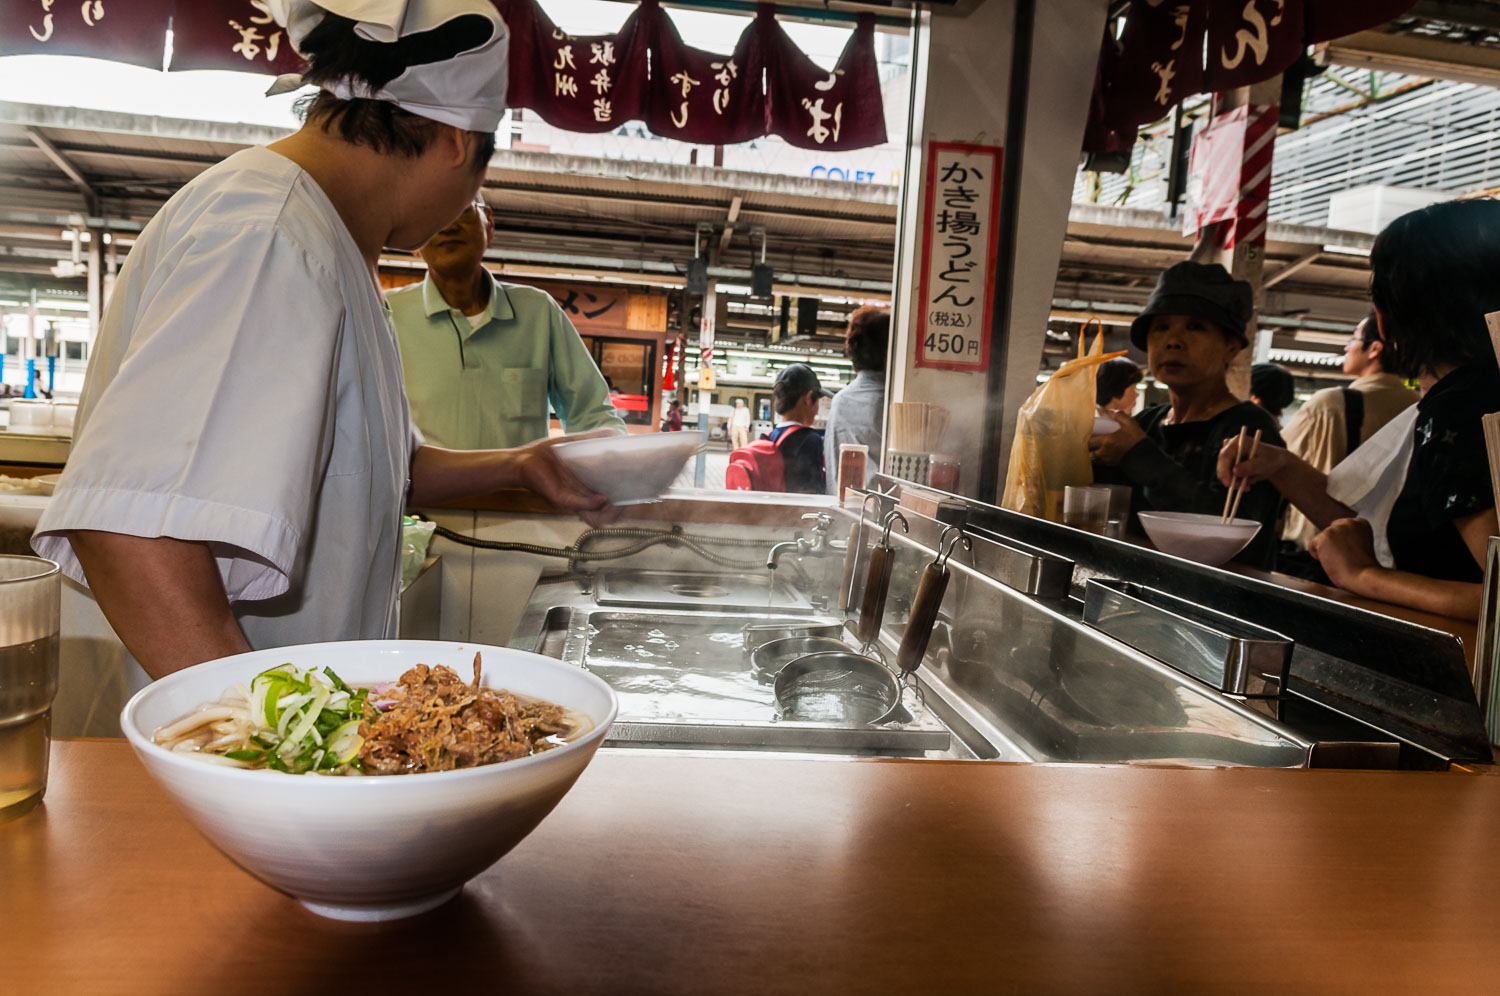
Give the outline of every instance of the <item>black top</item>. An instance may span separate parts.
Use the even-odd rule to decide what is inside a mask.
[[[826,493],[826,484],[823,441],[820,434],[811,428],[800,426],[778,426],[770,435],[771,442],[777,442],[786,432],[791,434],[778,448],[783,459],[785,487],[786,492],[819,494]]]
[[[1397,569],[1444,580],[1482,582],[1483,574],[1453,521],[1494,506],[1481,416],[1500,410],[1500,369],[1491,363],[1474,362],[1454,370],[1429,389],[1419,401],[1411,458],[1402,490],[1392,508],[1387,528],[1387,538]]]
[[[1221,515],[1228,490],[1217,479],[1217,463],[1222,444],[1245,428],[1249,437],[1261,429],[1263,443],[1284,447],[1276,419],[1254,403],[1245,400],[1209,419],[1179,424],[1162,424],[1171,407],[1165,404],[1143,410],[1138,421],[1148,437],[1135,445],[1122,460],[1118,469],[1132,488],[1132,513],[1161,510]],[[1235,517],[1259,520],[1263,528],[1235,560],[1249,565],[1270,568],[1274,562],[1283,500],[1270,482],[1261,482],[1246,490]]]

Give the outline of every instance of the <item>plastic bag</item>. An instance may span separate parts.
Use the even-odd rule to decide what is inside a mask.
[[[402,516],[402,588],[412,583],[420,572],[425,561],[429,544],[436,527],[436,523],[414,519],[409,516]]]
[[[1096,335],[1092,348],[1085,355],[1084,346],[1088,324],[1098,324],[1091,318],[1079,335],[1079,356],[1064,363],[1045,383],[1039,385],[1020,409],[1001,504],[1005,508],[1060,522],[1064,487],[1093,484],[1092,466],[1087,446],[1096,410],[1096,381],[1098,365],[1125,352],[1103,353],[1102,327]]]

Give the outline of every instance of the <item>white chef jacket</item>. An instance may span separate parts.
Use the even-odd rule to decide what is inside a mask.
[[[146,537],[166,536],[211,544],[232,605],[252,646],[260,648],[308,642],[395,636],[402,512],[411,454],[421,440],[410,427],[398,348],[369,269],[328,197],[297,164],[263,147],[241,151],[197,177],[168,201],[135,242],[102,318],[80,404],[72,453],[32,543],[78,582],[84,580],[64,531],[100,530]]]

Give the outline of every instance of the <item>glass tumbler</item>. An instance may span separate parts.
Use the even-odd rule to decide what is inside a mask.
[[[1067,486],[1064,491],[1063,506],[1063,521],[1065,525],[1101,535],[1105,535],[1111,494],[1107,487],[1099,486]]]
[[[51,704],[57,692],[61,574],[57,564],[41,558],[22,556],[0,556],[0,823],[22,815],[41,802],[46,788]]]

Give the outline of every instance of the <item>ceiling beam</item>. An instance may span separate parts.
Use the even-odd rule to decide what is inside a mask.
[[[1377,70],[1489,86],[1500,86],[1500,49],[1413,35],[1389,34],[1376,31],[1366,31],[1315,46],[1314,57],[1319,66],[1337,65],[1366,70]]]
[[[735,223],[738,219],[743,202],[743,198],[739,195],[735,195],[728,210],[725,225],[720,242],[720,252],[726,251],[733,235]]]
[[[1421,0],[1407,12],[1406,16],[1460,26],[1469,27],[1500,33],[1500,11],[1492,3],[1478,2],[1474,0]]]
[[[37,128],[28,126],[24,129],[31,142],[62,172],[70,179],[83,195],[88,213],[93,216],[99,214],[98,206],[99,202],[98,195],[85,177],[71,161]]]
[[[1263,279],[1262,288],[1273,286],[1318,261],[1322,254],[1321,248],[1307,253],[1287,263]]]

